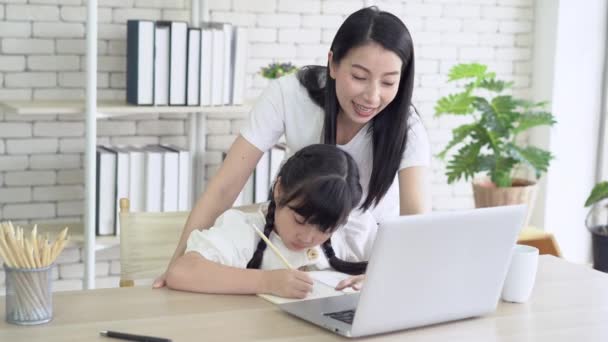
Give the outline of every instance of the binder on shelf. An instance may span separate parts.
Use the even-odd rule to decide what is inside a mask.
[[[254,173],[254,197],[255,203],[266,202],[268,199],[270,184],[270,152],[265,152],[262,156],[255,168]]]
[[[97,169],[96,170],[96,222],[95,227],[97,236],[115,235],[116,207],[116,154],[111,150],[98,145],[96,152]]]
[[[221,25],[223,33],[224,40],[223,73],[223,81],[222,100],[221,104],[228,105],[231,103],[232,96],[233,80],[233,66],[232,62],[233,58],[233,52],[232,48],[233,42],[233,26],[228,23],[222,23]]]
[[[163,151],[157,146],[144,146],[145,156],[145,194],[144,199],[145,206],[144,208],[146,212],[158,212],[162,211],[163,162]]]
[[[246,66],[248,54],[248,32],[246,28],[238,27],[234,27],[232,47],[232,68],[233,72],[232,85],[232,94],[230,103],[234,105],[239,105],[243,104],[245,95]]]
[[[116,211],[115,234],[118,235],[120,234],[120,220],[118,219],[120,210],[120,205],[119,200],[122,198],[129,198],[130,178],[130,165],[129,150],[125,148],[117,148],[113,147],[112,149],[116,154],[116,192],[115,201]]]
[[[162,150],[163,168],[162,195],[162,212],[172,212],[178,210],[179,184],[179,159],[178,152],[161,146]]]
[[[130,210],[134,212],[140,212],[145,211],[145,191],[146,187],[145,170],[145,157],[143,149],[139,148],[129,148],[129,161],[130,165],[129,176],[130,181],[129,184],[129,188]]]
[[[154,57],[155,27],[154,22],[145,20],[128,20],[127,25],[127,72],[126,76],[127,86],[127,102],[137,105],[154,105]]]
[[[154,58],[154,105],[160,106],[169,104],[169,80],[170,74],[169,70],[170,64],[170,27],[169,22],[161,22],[163,21],[155,23],[155,35]]]
[[[170,145],[161,145],[166,149],[174,151],[178,154],[178,199],[177,210],[182,211],[186,211],[191,210],[192,192],[191,193],[192,180],[191,157],[190,153],[188,150],[178,147]]]
[[[197,28],[189,28],[188,30],[187,61],[187,105],[192,106],[198,106],[200,103],[200,76],[201,54],[201,30]]]
[[[169,92],[169,105],[176,105],[181,106],[186,105],[186,86],[187,64],[187,23],[183,22],[170,22],[170,53]]]
[[[212,33],[212,43],[211,52],[212,56],[211,61],[212,68],[211,81],[211,105],[223,105],[224,103],[223,95],[224,89],[224,62],[225,64],[224,50],[225,36],[222,24],[216,23],[205,23],[203,27],[208,27]]]
[[[212,103],[212,77],[213,37],[213,32],[211,27],[202,27],[201,34],[201,50],[200,81],[200,104],[203,106],[210,106]]]

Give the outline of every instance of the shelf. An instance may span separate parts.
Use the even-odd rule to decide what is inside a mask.
[[[217,114],[234,114],[247,113],[252,107],[248,104],[233,106],[138,106],[130,104],[124,101],[114,100],[100,100],[97,105],[98,118],[103,118],[137,114],[172,113],[194,113]],[[86,104],[84,100],[20,100],[18,101],[4,101],[0,102],[0,111],[5,114],[30,115],[77,114],[82,116],[86,109]]]

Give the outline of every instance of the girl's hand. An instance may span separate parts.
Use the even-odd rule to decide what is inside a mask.
[[[355,290],[359,291],[362,287],[363,283],[365,279],[365,275],[363,274],[361,275],[353,276],[343,280],[338,283],[335,289],[339,291],[349,287],[353,288]]]
[[[303,299],[312,291],[314,282],[310,276],[305,272],[297,270],[283,269],[264,272],[262,292],[288,298],[294,298]]]

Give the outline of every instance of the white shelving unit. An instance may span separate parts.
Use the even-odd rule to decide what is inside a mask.
[[[124,101],[97,101],[97,0],[88,0],[87,5],[86,57],[87,61],[86,72],[86,100],[52,100],[4,101],[0,102],[0,111],[7,114],[28,115],[51,115],[62,114],[85,115],[85,204],[82,241],[75,242],[84,244],[85,266],[84,289],[95,289],[95,251],[100,248],[116,245],[118,239],[114,237],[108,237],[96,238],[95,233],[95,205],[96,191],[95,187],[96,153],[96,120],[100,118],[107,118],[134,114],[171,113],[185,113],[190,114],[190,122],[189,143],[192,159],[194,189],[201,189],[204,179],[203,155],[206,149],[205,139],[206,125],[206,116],[218,117],[223,114],[229,118],[240,117],[251,108],[247,104],[239,106],[215,106],[211,107],[197,106],[137,106],[129,104]],[[191,26],[199,27],[201,15],[204,21],[210,20],[206,0],[191,0]],[[199,194],[194,190],[194,197]],[[99,245],[95,242],[99,238]]]

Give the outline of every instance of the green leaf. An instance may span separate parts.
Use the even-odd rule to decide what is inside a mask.
[[[501,92],[506,88],[510,88],[513,84],[513,82],[506,82],[492,78],[490,79],[484,79],[477,85],[481,88],[487,89],[488,90],[497,92]]]
[[[547,125],[551,126],[556,123],[552,114],[548,112],[537,112],[533,113],[529,113],[521,116],[519,120],[519,124],[515,128],[513,131],[513,134],[516,135],[531,128],[536,126]]]
[[[471,64],[459,64],[452,67],[450,71],[448,76],[448,80],[451,81],[463,79],[468,78],[482,78],[486,74],[487,66],[481,64],[475,63]]]
[[[473,178],[474,174],[479,171],[478,169],[479,165],[477,161],[481,147],[481,144],[469,144],[462,147],[454,157],[448,162],[446,174],[448,177],[448,183],[450,184],[462,178],[467,179]]]
[[[440,98],[435,108],[436,113],[434,115],[438,116],[442,114],[453,114],[462,115],[472,113],[473,109],[472,104],[475,99],[465,92],[463,93],[453,94]]]
[[[606,198],[608,198],[608,181],[604,182],[601,182],[595,185],[591,193],[587,199],[585,203],[585,207],[587,207],[596,203]]]
[[[490,172],[491,179],[497,187],[512,187],[512,180],[511,175],[513,167],[517,164],[516,160],[512,158],[505,158],[497,157],[494,167]]]
[[[549,164],[553,157],[550,152],[531,146],[528,146],[524,148],[519,147],[513,144],[508,144],[507,147],[508,151],[512,158],[513,158],[519,162],[524,163],[530,166],[535,170],[535,174],[536,178],[540,178],[541,174],[547,171]]]
[[[476,124],[464,124],[452,130],[453,138],[444,149],[443,151],[439,153],[438,158],[444,159],[446,154],[451,148],[460,143],[467,137],[471,135],[472,132],[474,132],[478,125]]]

